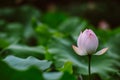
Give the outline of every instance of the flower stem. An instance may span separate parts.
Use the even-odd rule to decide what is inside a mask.
[[[88,68],[89,78],[88,76],[89,80],[91,80],[91,55],[88,55]]]

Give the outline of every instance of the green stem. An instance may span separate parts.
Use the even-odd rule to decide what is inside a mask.
[[[91,55],[88,55],[88,68],[89,78],[88,76],[89,80],[91,80]]]

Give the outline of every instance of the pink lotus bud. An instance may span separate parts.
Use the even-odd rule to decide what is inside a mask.
[[[105,21],[103,20],[99,22],[98,27],[103,30],[109,30],[110,29],[110,25]]]
[[[96,52],[95,52],[98,46],[98,39],[97,36],[95,34],[91,29],[86,29],[83,33],[81,32],[78,38],[78,36],[77,45],[79,47],[73,46],[73,48],[75,50],[76,53],[80,55],[90,55]],[[107,51],[107,48],[103,49],[102,51],[99,51],[96,55],[100,55],[104,53]],[[104,50],[104,51],[103,51]]]

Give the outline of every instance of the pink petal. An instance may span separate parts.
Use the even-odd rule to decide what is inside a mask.
[[[73,45],[72,46],[72,47],[77,54],[83,56],[88,54],[86,52],[85,54],[85,50],[84,52],[82,49],[80,49],[77,47]]]
[[[90,29],[89,28],[89,32],[96,36],[96,34]]]
[[[80,47],[80,46],[85,49],[85,44],[88,37],[88,29],[86,29],[81,35],[79,40],[79,44],[80,43],[78,47]],[[77,42],[78,42],[78,41],[77,40]]]
[[[90,33],[88,36],[88,38],[86,40],[84,45],[83,45],[85,48],[87,52],[91,54],[91,53],[95,52],[98,46],[98,41],[97,37],[93,34]]]
[[[80,47],[81,45],[81,41],[82,37],[81,39],[82,35],[82,32],[81,32],[78,38],[77,42],[77,46]]]
[[[105,53],[108,49],[109,48],[103,48],[103,49],[99,51],[95,54],[93,55],[101,55]]]
[[[79,43],[78,48],[81,46],[83,50],[84,48],[85,52],[86,50],[88,54],[91,54],[95,52],[98,46],[98,39],[94,32],[90,29],[86,29],[82,34],[79,34],[82,36],[79,37],[77,42]]]

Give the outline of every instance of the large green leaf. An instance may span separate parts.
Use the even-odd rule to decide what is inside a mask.
[[[45,52],[45,50],[43,46],[39,46],[33,47],[22,45],[21,45],[14,44],[9,46],[5,49],[8,49],[12,51],[13,52],[8,52],[10,53],[17,56],[26,57],[31,56],[35,56],[40,58],[44,56],[43,55]]]
[[[75,77],[67,72],[62,73],[64,72],[50,72],[48,73],[49,72],[43,74],[43,75],[45,79],[46,80],[68,80],[66,79],[73,80],[77,80]]]
[[[44,80],[42,74],[42,72],[36,68],[34,67],[32,67],[27,70],[22,71],[18,70],[15,70],[10,67],[4,62],[0,60],[0,79],[3,80]],[[33,76],[33,74],[34,74],[34,75]]]
[[[63,73],[61,72],[45,72],[43,75],[45,79],[46,80],[58,80],[62,77]]]
[[[31,56],[25,59],[20,58],[13,56],[7,56],[4,60],[7,64],[8,62],[8,66],[9,65],[13,68],[17,69],[18,70],[26,70],[30,68],[32,66],[34,66],[41,70],[45,70],[49,68],[51,66],[51,62],[46,60],[39,60],[36,58]]]

